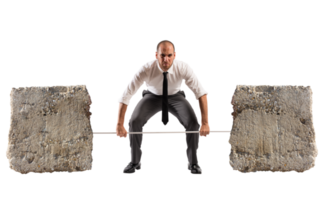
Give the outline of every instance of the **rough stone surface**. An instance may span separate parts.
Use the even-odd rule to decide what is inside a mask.
[[[92,166],[92,146],[93,134],[90,122],[90,117],[91,113],[89,111],[91,100],[85,85],[78,85],[76,86],[30,87],[13,88],[11,92],[11,124],[9,134],[9,142],[7,152],[7,157],[9,160],[10,168],[18,172],[25,173],[31,172],[78,171],[90,170]]]
[[[302,172],[313,167],[318,152],[316,147],[315,138],[315,133],[313,125],[312,110],[312,91],[310,87],[296,86],[254,86],[238,85],[233,96],[231,104],[233,105],[234,112],[232,114],[234,119],[229,142],[231,144],[230,163],[234,170],[238,170],[242,172],[267,171],[293,171]]]

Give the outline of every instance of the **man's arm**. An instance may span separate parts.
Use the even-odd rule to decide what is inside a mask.
[[[210,130],[208,120],[208,112],[207,99],[207,95],[205,94],[199,98],[199,103],[201,112],[202,120],[202,125],[200,129],[200,134],[201,136],[205,136],[209,134]]]
[[[127,105],[122,103],[120,103],[119,106],[118,116],[118,120],[116,128],[117,136],[124,137],[128,136],[127,135],[127,132],[124,127],[123,125],[124,123],[125,113],[127,109]]]
[[[129,106],[125,105],[127,104],[122,103],[118,103],[117,106],[115,122],[118,125],[126,125],[127,123],[127,115],[129,110]]]

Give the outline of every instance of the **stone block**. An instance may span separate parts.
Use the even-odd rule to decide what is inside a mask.
[[[93,133],[90,122],[90,111],[91,100],[85,85],[78,85],[76,86],[33,87],[28,87],[12,88],[11,95],[11,123],[9,133],[9,142],[7,150],[7,157],[9,160],[10,168],[21,173],[35,172],[74,171],[79,171],[90,170],[92,166]]]
[[[293,171],[302,172],[313,167],[318,153],[315,141],[315,133],[313,125],[312,106],[312,91],[310,87],[296,86],[257,86],[237,85],[236,89],[231,102],[233,106],[233,124],[229,142],[231,144],[230,163],[234,170],[238,170],[242,172],[269,171]]]

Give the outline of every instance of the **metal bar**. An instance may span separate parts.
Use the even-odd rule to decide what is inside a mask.
[[[161,132],[156,132],[150,131],[152,132],[126,132],[129,134],[146,134],[151,133],[151,134],[155,133],[153,134],[158,133],[198,133],[201,131],[177,131]],[[117,134],[117,132],[93,132],[93,134]],[[210,133],[215,132],[231,132],[229,131],[210,131]]]

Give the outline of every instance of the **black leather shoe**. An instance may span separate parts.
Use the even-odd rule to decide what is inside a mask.
[[[196,174],[201,174],[202,172],[200,166],[197,164],[188,164],[188,169],[191,170],[191,173]]]
[[[138,171],[141,167],[141,163],[135,164],[134,165],[131,161],[127,166],[127,168],[126,166],[123,172],[126,173],[134,173],[136,168]]]

